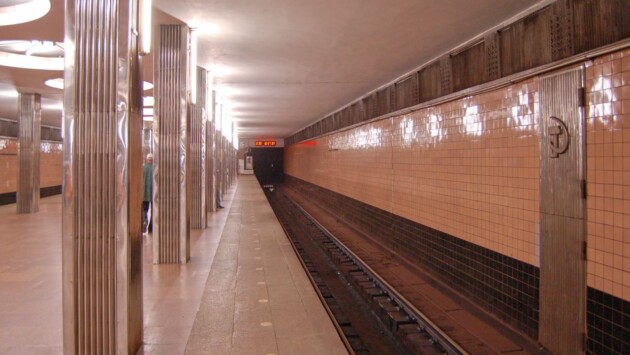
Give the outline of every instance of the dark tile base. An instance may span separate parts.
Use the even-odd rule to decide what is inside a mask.
[[[16,202],[16,192],[9,192],[11,193],[6,193],[0,194],[0,205],[4,205],[17,203]]]
[[[539,268],[455,237],[331,191],[290,176],[286,176],[285,185],[300,191],[358,229],[374,238],[411,262],[425,270],[477,304],[506,321],[532,338],[537,340],[539,312]]]
[[[46,187],[40,188],[40,198],[47,197],[57,195],[62,193],[62,188],[61,184],[56,186]],[[16,203],[16,192],[11,192],[7,193],[0,194],[0,205],[4,205]]]
[[[630,354],[630,302],[624,300],[598,290],[589,287],[587,294],[587,316],[588,338],[588,352],[592,354]]]
[[[62,192],[62,187],[63,186],[60,185],[56,186],[46,187],[40,188],[40,197],[42,198],[61,194]]]

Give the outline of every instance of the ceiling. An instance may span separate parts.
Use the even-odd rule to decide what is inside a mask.
[[[216,88],[230,105],[240,138],[285,137],[314,122],[368,92],[384,84],[537,4],[542,0],[390,0],[271,0],[263,1],[241,0],[154,0],[155,23],[172,23],[180,20],[197,29],[199,44],[198,64],[213,72]],[[42,93],[42,123],[59,127],[61,120],[61,91],[44,86],[44,80],[62,76],[62,72],[16,69],[0,66],[0,118],[16,119],[17,111],[16,91]],[[0,40],[31,39],[54,41],[63,41],[63,0],[51,0],[52,7],[49,13],[40,19],[24,24],[0,27]],[[151,82],[151,59],[143,60],[145,78]],[[0,0],[1,6],[27,0]]]

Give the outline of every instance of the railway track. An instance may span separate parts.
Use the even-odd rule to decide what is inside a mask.
[[[272,191],[265,190],[270,203],[299,257],[310,278],[332,319],[349,352],[356,354],[415,354],[466,354],[468,353],[378,274],[300,206],[283,193],[282,188]]]

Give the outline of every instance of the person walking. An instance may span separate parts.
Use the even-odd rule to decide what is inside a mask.
[[[143,194],[142,215],[142,219],[143,233],[152,233],[152,215],[149,221],[148,214],[149,209],[151,206],[153,191],[152,187],[153,181],[153,156],[150,152],[146,157],[146,162],[143,167]]]

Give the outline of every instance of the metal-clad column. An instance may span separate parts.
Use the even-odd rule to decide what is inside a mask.
[[[216,113],[215,116],[216,119],[215,124],[216,129],[215,132],[216,141],[215,142],[215,173],[216,185],[215,183],[216,192],[222,200],[223,194],[223,186],[224,182],[223,175],[223,143],[222,126],[223,112],[222,105],[218,102],[215,106]]]
[[[191,190],[191,228],[202,229],[206,228],[206,169],[206,148],[207,94],[207,71],[201,67],[197,67],[194,75],[197,75],[197,104],[191,104],[192,111],[191,118],[191,134],[190,138],[191,146],[191,164],[190,162],[192,183]]]
[[[141,104],[141,87],[137,43],[137,0],[67,0],[66,4],[65,23],[65,66],[63,168],[63,233],[62,237],[63,269],[64,354],[121,354],[136,353],[142,342],[142,291],[141,218],[142,182],[141,131],[142,127]]]
[[[159,43],[154,53],[154,95],[155,99],[153,128],[154,138],[154,187],[153,191],[154,227],[154,263],[159,264],[186,263],[189,259],[190,224],[189,215],[190,211],[189,134],[190,127],[187,123],[187,115],[189,92],[188,67],[189,63],[189,28],[184,25],[160,25]]]
[[[585,161],[584,146],[585,142],[583,104],[583,68],[576,68],[540,78],[540,103],[541,147],[540,172],[540,313],[539,342],[554,354],[579,354],[585,352],[583,341],[586,330],[586,300],[585,221]]]
[[[40,185],[40,143],[41,121],[41,96],[38,94],[20,94],[18,101],[19,133],[18,134],[19,144],[18,157],[19,161],[17,195],[17,213],[31,213],[39,211]]]
[[[221,181],[222,190],[221,192],[223,197],[227,193],[229,181],[227,178],[228,172],[229,166],[230,168],[229,162],[229,158],[227,148],[228,141],[226,137],[222,135],[222,139],[221,140],[222,144],[221,155],[221,162],[222,174]]]
[[[207,137],[206,140],[206,188],[206,207],[207,212],[212,212],[216,211],[216,193],[215,162],[216,160],[215,155],[216,126],[215,128],[216,118],[216,110],[214,109],[216,101],[216,93],[213,89],[211,92],[208,92],[208,107],[211,111],[207,113],[212,119],[204,123],[207,125],[206,132]]]

